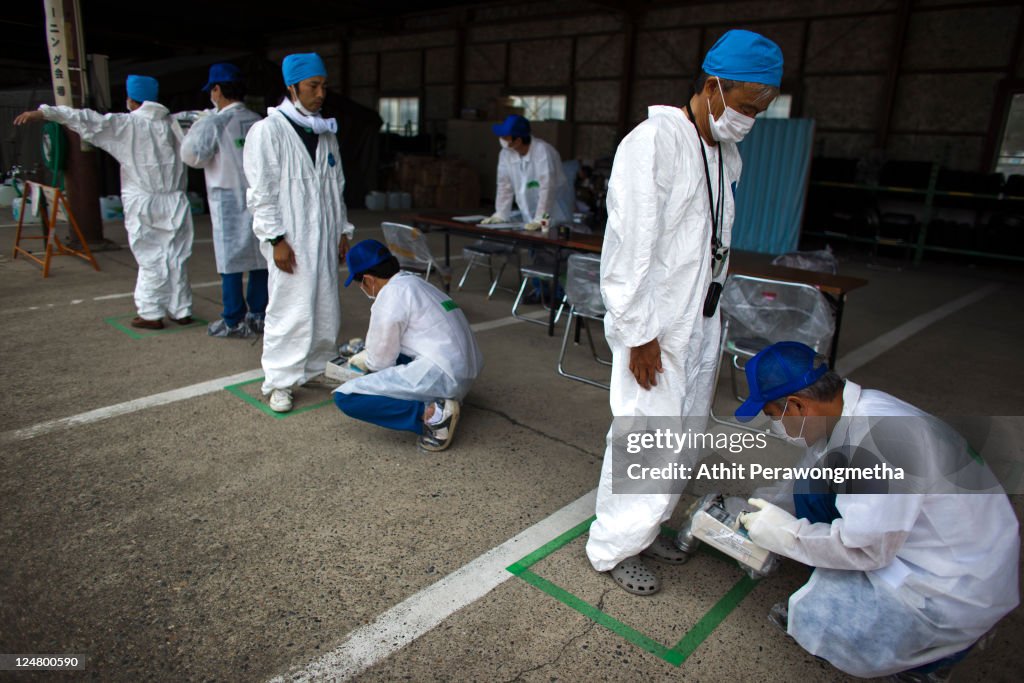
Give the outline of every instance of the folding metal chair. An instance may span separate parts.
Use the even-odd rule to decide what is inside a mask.
[[[603,365],[611,366],[611,360],[600,357],[596,350],[591,332],[588,325],[589,320],[602,321],[606,311],[600,291],[600,256],[573,253],[568,259],[566,282],[566,298],[569,305],[569,321],[566,326],[557,365],[557,371],[562,376],[597,387],[609,389],[609,384],[565,371],[564,364],[570,334],[575,334],[575,344],[579,345],[579,340],[581,329],[586,332],[592,356],[595,361]]]
[[[514,292],[512,288],[498,287],[501,277],[510,259],[515,258],[518,270],[520,264],[518,251],[511,245],[483,239],[463,248],[463,254],[467,261],[467,265],[459,282],[458,289],[462,289],[471,269],[477,266],[487,265],[491,282],[487,296],[489,300],[497,289],[510,292]],[[495,277],[493,260],[495,256],[504,257]]]
[[[799,341],[818,351],[829,348],[834,331],[834,318],[832,307],[822,293],[811,285],[732,274],[726,281],[720,302],[724,322],[720,346],[722,356],[729,357],[733,396],[740,402],[746,399],[740,392],[737,375],[744,370],[745,362],[769,345],[781,341]],[[716,417],[713,410],[714,398],[713,394],[711,416],[716,422],[746,429],[745,424]],[[715,386],[717,394],[717,373]]]
[[[428,242],[421,230],[411,226],[390,222],[382,222],[381,228],[385,238],[385,244],[399,262],[401,269],[422,274],[424,279],[429,281],[430,274],[435,271],[440,276],[443,285],[450,282],[451,276],[450,269],[438,263],[430,251]]]
[[[534,264],[529,266],[520,266],[522,281],[512,308],[512,316],[519,320],[544,326],[548,326],[548,321],[544,319],[533,318],[519,314],[518,309],[522,301],[528,282],[532,279],[536,279],[546,283],[551,283],[551,300],[550,304],[543,302],[543,286],[539,294],[541,302],[545,309],[550,311],[550,306],[554,306],[554,300],[558,287],[554,283],[554,270],[552,266]],[[564,310],[567,297],[563,296],[555,316],[555,324],[559,321]]]

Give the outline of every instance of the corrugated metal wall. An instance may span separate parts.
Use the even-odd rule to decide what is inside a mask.
[[[778,254],[795,250],[798,242],[806,198],[814,132],[814,121],[810,119],[759,119],[750,134],[738,145],[743,161],[742,177],[736,191],[736,213],[731,242],[732,249]]]

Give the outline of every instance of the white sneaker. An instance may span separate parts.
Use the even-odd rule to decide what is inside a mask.
[[[274,389],[271,394],[269,400],[269,406],[274,412],[283,413],[291,411],[293,406],[292,395],[291,390],[287,389]]]

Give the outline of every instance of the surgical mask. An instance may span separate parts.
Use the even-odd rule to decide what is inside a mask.
[[[806,421],[806,417],[802,418],[801,427],[798,436],[794,437],[789,435],[785,428],[782,418],[788,409],[789,402],[787,402],[782,415],[778,420],[771,419],[769,423],[769,429],[771,433],[796,446],[802,448],[807,449],[808,445],[805,438],[803,437],[803,433]]]
[[[373,301],[376,299],[376,295],[374,295],[370,293],[363,287],[362,282],[360,285],[360,289],[369,300]]]
[[[306,116],[319,116],[318,112],[313,112],[305,108],[297,98],[294,103],[296,110]]]
[[[710,101],[708,104],[708,110],[709,122],[713,136],[717,141],[739,143],[750,131],[755,123],[755,119],[744,115],[728,106],[725,102],[720,80],[718,81],[719,89],[724,107],[722,115],[716,120],[711,113]]]
[[[502,138],[499,138],[499,142],[502,148],[507,150],[510,146],[510,145],[508,141]]]

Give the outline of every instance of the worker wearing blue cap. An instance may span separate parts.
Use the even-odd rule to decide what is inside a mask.
[[[764,349],[745,364],[750,396],[735,413],[744,423],[763,411],[773,433],[807,450],[801,465],[839,467],[861,463],[884,463],[907,466],[915,479],[910,487],[885,494],[885,482],[850,480],[838,488],[804,480],[769,500],[750,498],[753,511],[739,516],[751,540],[763,548],[816,568],[807,584],[770,610],[770,619],[808,651],[849,674],[867,679],[891,675],[898,681],[948,680],[949,669],[967,654],[968,649],[1018,603],[1019,528],[1014,511],[986,465],[973,455],[965,440],[941,421],[883,392],[864,389],[830,370],[811,348],[796,342],[779,342]],[[958,481],[987,481],[984,492],[950,493],[952,471]]]
[[[277,107],[268,107],[268,116],[252,126],[246,138],[243,154],[244,171],[248,182],[247,205],[253,217],[253,230],[268,265],[269,301],[265,316],[262,364],[265,374],[262,390],[272,410],[284,413],[292,409],[292,387],[297,385],[329,383],[324,374],[328,361],[335,357],[340,320],[338,265],[346,252],[354,228],[348,221],[343,195],[344,179],[335,120],[324,118],[320,111],[326,97],[327,69],[317,53],[289,54],[282,63],[282,75],[288,94]]]
[[[349,365],[369,374],[350,380],[336,389],[334,399],[338,408],[351,417],[392,429],[408,431],[418,435],[417,444],[420,449],[431,452],[444,450],[451,444],[460,415],[460,404],[482,368],[483,359],[465,315],[448,295],[414,273],[401,271],[398,261],[384,244],[372,239],[355,243],[346,256],[349,273],[344,286],[357,282],[362,292],[373,301],[364,350],[349,359]]]
[[[532,135],[529,120],[519,115],[509,115],[504,121],[491,127],[502,148],[499,154],[494,214],[483,221],[484,224],[505,222],[511,219],[514,198],[527,231],[540,230],[545,214],[551,226],[572,224],[575,199],[573,187],[566,178],[560,156],[555,148],[544,140]]]
[[[717,299],[726,276],[735,206],[733,192],[743,165],[736,146],[778,93],[783,71],[782,51],[771,40],[750,31],[727,31],[707,54],[695,90],[685,106],[651,106],[646,120],[627,135],[615,154],[607,198],[608,217],[601,259],[601,291],[607,310],[604,330],[613,354],[610,405],[615,418],[643,416],[683,417],[698,431],[708,415],[718,363],[720,327]],[[660,525],[672,516],[678,494],[615,495],[612,490],[612,435],[610,431],[596,502],[596,520],[590,529],[587,552],[593,568],[609,574],[626,591],[639,595],[651,595],[661,588],[657,576],[639,555],[679,564],[687,558],[659,535]],[[693,466],[699,454],[696,449],[684,449],[674,456],[679,465]]]
[[[246,207],[247,184],[243,169],[243,149],[247,132],[261,118],[245,106],[243,101],[246,92],[244,78],[239,68],[231,63],[217,63],[210,67],[208,81],[202,89],[208,93],[214,109],[206,111],[189,129],[182,143],[182,157],[188,166],[204,170],[211,220],[217,271],[221,276],[223,308],[220,319],[210,322],[207,329],[210,336],[224,338],[247,338],[262,332],[268,299],[268,274],[266,261],[260,252],[259,243],[252,230],[252,217]],[[243,277],[248,272],[247,290],[243,290]]]
[[[190,206],[186,193],[186,169],[180,154],[181,128],[165,106],[159,103],[159,83],[154,77],[130,74],[126,80],[126,107],[129,113],[101,114],[90,109],[42,105],[37,110],[23,113],[14,120],[15,125],[44,120],[54,121],[79,134],[82,139],[109,153],[120,165],[122,202],[124,209],[124,224],[130,248],[139,266],[134,298],[138,315],[130,322],[133,327],[144,329],[162,329],[164,316],[181,325],[192,324],[192,297],[187,268],[192,249],[193,229]]]

